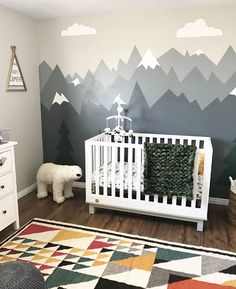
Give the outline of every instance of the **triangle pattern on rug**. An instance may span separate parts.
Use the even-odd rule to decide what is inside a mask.
[[[236,259],[234,260],[219,258],[208,256],[202,256],[202,269],[201,274],[204,275],[220,271],[225,270],[230,267],[236,265]]]
[[[139,269],[147,271],[151,271],[155,258],[155,253],[151,253],[151,254],[143,256],[137,256],[126,259],[113,261],[110,263],[117,264],[123,266],[132,268],[137,269]]]
[[[158,268],[162,268],[163,269],[177,272],[181,272],[189,274],[191,274],[199,276],[201,275],[202,265],[202,257],[200,256],[196,256],[198,257],[194,257],[185,259],[175,260],[167,262],[157,264],[153,265]]]
[[[96,249],[101,248],[105,248],[113,246],[116,246],[116,244],[103,242],[95,240],[90,244],[90,247],[89,245],[88,250]]]
[[[169,243],[165,245],[164,240],[160,243],[135,237],[128,238],[107,232],[103,233],[99,229],[99,233],[94,229],[73,226],[53,223],[51,231],[49,222],[37,221],[32,221],[32,223],[18,232],[0,247],[0,263],[10,261],[29,262],[41,271],[47,283],[47,289],[102,289],[106,288],[123,289],[186,289],[194,288],[201,289],[236,289],[236,261],[235,254],[230,252],[214,252],[207,249],[190,248],[180,244],[176,246]],[[28,235],[19,235],[33,224],[38,226],[33,226]]]
[[[78,272],[65,270],[66,269],[56,268],[53,273],[53,275],[49,276],[46,281],[46,285],[49,289],[50,288],[57,286],[62,286],[73,283],[72,282],[72,279],[74,284],[78,283],[85,282],[99,278],[91,275],[83,274]]]
[[[47,226],[36,224],[31,224],[18,235],[20,236],[29,235],[39,233],[53,231],[59,231],[59,229]]]

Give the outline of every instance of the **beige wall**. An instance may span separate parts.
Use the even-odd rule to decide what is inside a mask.
[[[101,15],[97,14],[93,15],[58,18],[39,21],[38,30],[39,28],[40,62],[45,61],[53,68],[57,63],[64,74],[77,72],[83,77],[90,68],[93,72],[101,60],[105,61],[109,68],[116,68],[120,57],[126,62],[134,46],[136,46],[142,55],[149,48],[157,58],[171,48],[175,48],[183,54],[188,50],[191,54],[200,49],[212,60],[217,63],[222,56],[230,44],[236,50],[236,41],[234,27],[236,27],[236,20],[235,16],[236,8],[236,2],[233,6],[222,6],[179,9],[162,11],[150,11],[122,13],[109,13]],[[176,32],[188,22],[193,22],[198,18],[203,18],[209,26],[222,29],[224,36],[214,37],[180,38],[176,38]],[[66,37],[61,37],[61,31],[75,23],[77,23],[96,28],[97,35]]]
[[[0,54],[0,127],[8,127],[12,128],[11,135],[11,139],[17,141],[16,152],[16,164],[18,192],[35,183],[36,172],[39,166],[42,162],[42,140],[41,129],[40,108],[39,85],[38,69],[39,59],[38,42],[36,32],[36,22],[32,19],[12,11],[0,5],[0,33],[1,37]],[[5,89],[11,54],[10,45],[15,45],[18,59],[23,73],[27,88],[27,92],[6,92]]]

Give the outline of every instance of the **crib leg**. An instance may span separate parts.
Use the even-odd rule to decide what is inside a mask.
[[[198,221],[197,224],[197,231],[201,231],[202,232],[203,231],[204,221]]]
[[[90,203],[89,208],[89,214],[95,214],[96,212],[96,208],[92,205]]]

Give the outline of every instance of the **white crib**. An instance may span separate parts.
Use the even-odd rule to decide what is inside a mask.
[[[212,159],[213,150],[210,137],[171,135],[136,133],[131,137],[125,136],[122,143],[115,142],[113,136],[103,133],[85,141],[86,163],[86,201],[89,205],[89,213],[94,215],[96,207],[105,208],[116,210],[176,219],[194,222],[197,222],[197,230],[202,232],[204,222],[207,218]],[[196,145],[197,150],[194,168],[194,181],[193,200],[188,200],[184,197],[171,196],[171,197],[154,195],[148,195],[143,192],[143,184],[144,142],[174,144],[183,144]],[[200,154],[204,160],[201,160],[201,173],[199,169],[200,160]]]

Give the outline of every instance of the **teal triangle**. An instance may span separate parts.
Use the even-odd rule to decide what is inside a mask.
[[[137,255],[130,253],[115,251],[111,257],[110,261],[118,260],[127,259],[133,257],[137,257]]]
[[[48,289],[51,288],[72,284],[76,284],[93,280],[98,279],[98,277],[80,273],[78,272],[66,270],[60,268],[56,268],[51,275],[47,278],[46,282],[46,286]]]
[[[29,239],[23,239],[25,240],[21,243],[26,243],[35,242],[35,240]]]
[[[30,247],[25,251],[31,251],[40,250],[40,248],[36,247],[32,247],[34,246]]]
[[[15,237],[11,240],[12,242],[20,240],[24,240],[24,238],[16,237]]]
[[[178,260],[198,256],[200,255],[189,253],[190,252],[177,251],[169,249],[162,248],[158,248],[156,255],[156,256],[157,261],[159,259],[167,261],[174,260]]]
[[[89,258],[81,257],[78,261],[78,263],[90,261],[94,261],[94,260]]]
[[[20,258],[28,257],[35,256],[35,254],[26,252],[24,252],[21,256],[20,254]]]
[[[72,270],[83,269],[83,268],[87,268],[90,267],[82,264],[76,264],[72,269]]]

